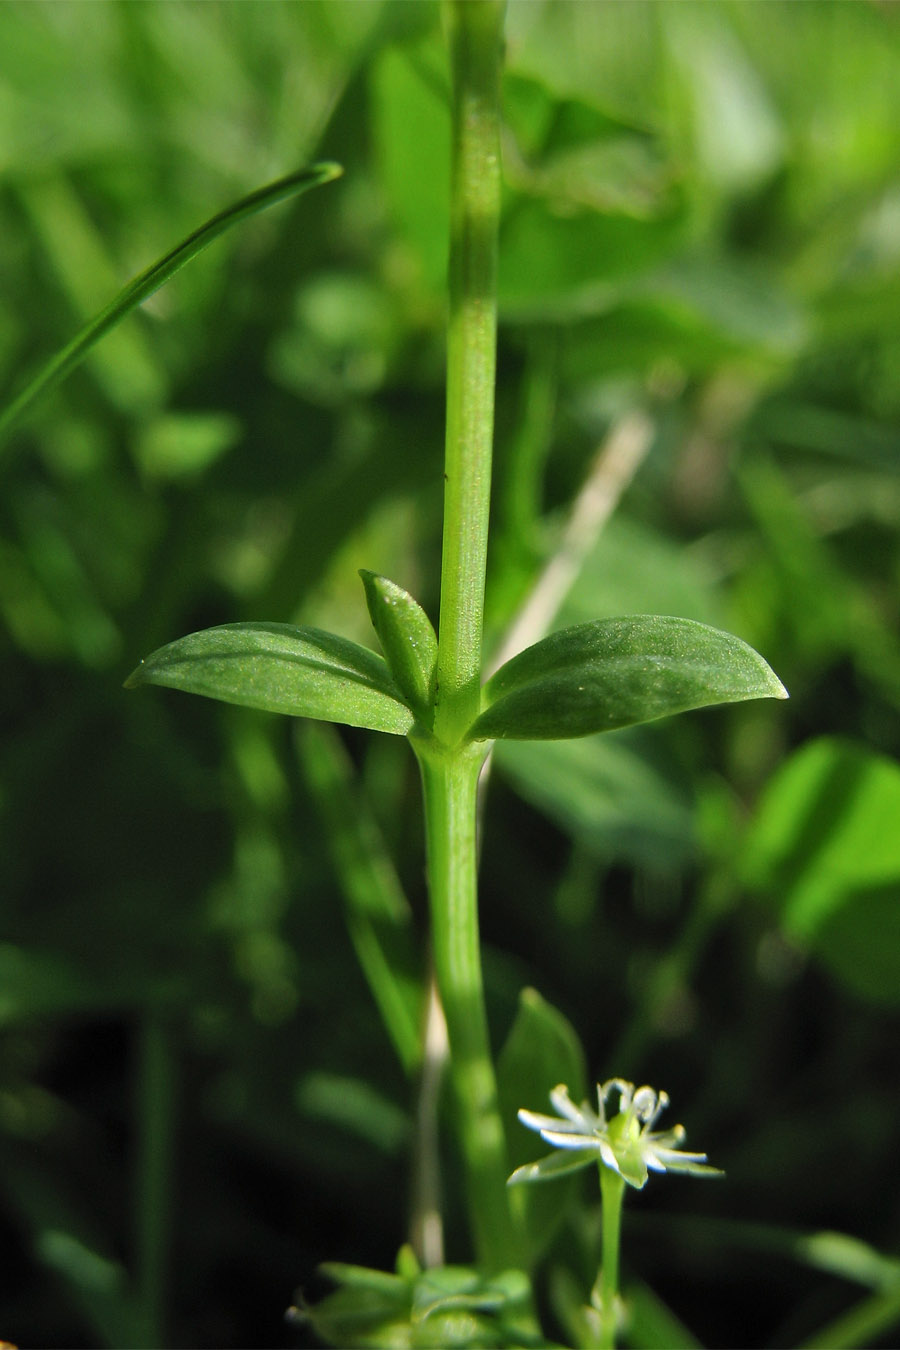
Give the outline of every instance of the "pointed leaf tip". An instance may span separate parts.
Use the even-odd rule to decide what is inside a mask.
[[[129,689],[153,683],[261,710],[333,721],[395,734],[406,734],[415,722],[412,711],[403,701],[383,659],[370,650],[337,635],[312,628],[273,623],[250,622],[225,625],[191,634],[155,651],[138,666],[124,683]]]
[[[513,658],[495,674],[483,689],[483,711],[471,728],[470,739],[564,739],[611,730],[701,707],[764,697],[788,698],[787,690],[762,657],[742,640],[696,621],[664,616],[641,615],[595,621],[555,633]]]

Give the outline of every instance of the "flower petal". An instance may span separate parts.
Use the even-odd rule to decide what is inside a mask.
[[[547,1143],[558,1148],[567,1149],[589,1149],[596,1153],[604,1142],[602,1138],[592,1133],[588,1134],[572,1132],[563,1127],[554,1129],[542,1129],[540,1133],[543,1140]]]
[[[583,1121],[569,1121],[561,1120],[557,1117],[543,1115],[529,1111],[523,1108],[518,1111],[518,1117],[522,1124],[531,1129],[538,1131],[550,1129],[560,1132],[584,1132]]]
[[[619,1094],[619,1113],[626,1112],[630,1105],[635,1086],[623,1079],[615,1078],[606,1081],[602,1086],[598,1085],[598,1091],[601,1101],[601,1105],[604,1109],[613,1090],[617,1090]]]
[[[581,1107],[577,1107],[572,1101],[565,1085],[559,1085],[550,1092],[550,1100],[559,1115],[583,1128],[588,1121],[588,1129],[593,1128],[593,1113],[586,1102]]]

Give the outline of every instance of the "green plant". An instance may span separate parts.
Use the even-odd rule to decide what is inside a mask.
[[[575,1107],[564,1085],[559,1085],[549,1094],[558,1116],[551,1117],[520,1109],[518,1114],[522,1124],[540,1133],[542,1139],[561,1151],[519,1168],[509,1178],[510,1185],[556,1179],[597,1163],[602,1197],[602,1256],[599,1273],[591,1294],[591,1305],[583,1310],[585,1329],[580,1343],[599,1346],[604,1350],[614,1346],[622,1317],[618,1299],[619,1263],[622,1208],[626,1185],[639,1190],[647,1184],[649,1172],[679,1172],[691,1175],[722,1175],[707,1164],[705,1154],[682,1152],[685,1131],[681,1125],[659,1133],[652,1128],[668,1104],[668,1095],[616,1079],[597,1086],[597,1112],[586,1101]],[[609,1117],[606,1107],[616,1093],[618,1110]]]
[[[394,945],[404,900],[382,854],[377,829],[380,787],[393,750],[405,755],[407,738],[421,766],[425,786],[435,934],[435,959],[450,1021],[458,1138],[462,1141],[469,1171],[473,1247],[481,1269],[442,1266],[402,1249],[393,1275],[346,1265],[329,1267],[341,1288],[309,1314],[324,1339],[417,1342],[541,1343],[561,1325],[568,1341],[589,1344],[598,1334],[584,1303],[592,1286],[597,1251],[614,1243],[607,1226],[616,1206],[615,1198],[602,1209],[602,1227],[590,1206],[578,1206],[565,1176],[554,1187],[502,1189],[505,1170],[528,1165],[528,1133],[515,1124],[517,1108],[540,1108],[548,1090],[564,1080],[579,1101],[586,1090],[584,1055],[567,1021],[533,991],[525,991],[499,1058],[488,1051],[474,896],[475,776],[483,758],[496,751],[499,770],[517,780],[551,817],[564,822],[563,836],[572,850],[561,862],[557,889],[527,875],[527,863],[516,874],[517,852],[510,844],[501,859],[494,825],[487,830],[488,885],[496,891],[497,871],[505,867],[523,885],[519,915],[523,950],[533,930],[549,954],[558,940],[563,989],[571,972],[592,1049],[591,1060],[610,1054],[599,1077],[616,1071],[633,1075],[641,1055],[654,1047],[664,1063],[677,1060],[679,1043],[659,1045],[659,1034],[691,1024],[686,1003],[705,945],[739,933],[744,957],[754,942],[752,905],[738,905],[743,893],[771,896],[774,926],[799,947],[809,948],[856,996],[890,1004],[896,987],[893,944],[884,939],[893,921],[897,849],[891,843],[892,812],[895,812],[896,766],[853,744],[824,739],[788,758],[784,770],[761,796],[761,810],[752,811],[762,781],[779,750],[769,739],[780,720],[749,708],[729,717],[680,721],[674,732],[662,727],[659,741],[595,736],[594,732],[712,702],[744,697],[771,678],[747,648],[704,624],[684,620],[593,619],[644,605],[642,563],[655,560],[656,573],[671,582],[665,600],[651,605],[663,611],[728,623],[705,611],[687,581],[678,595],[682,553],[664,546],[651,501],[663,496],[658,463],[653,489],[614,523],[601,548],[589,557],[573,532],[572,555],[586,567],[581,596],[564,622],[575,625],[540,641],[542,623],[530,626],[529,651],[510,651],[482,688],[483,532],[489,491],[485,439],[489,442],[493,351],[491,308],[479,316],[470,315],[478,342],[464,340],[467,284],[477,292],[484,288],[477,272],[456,276],[455,346],[451,346],[449,456],[456,456],[449,482],[445,543],[456,559],[445,560],[441,594],[440,648],[422,607],[395,583],[365,571],[364,592],[385,660],[365,648],[313,627],[245,623],[196,635],[155,653],[134,678],[193,690],[265,709],[373,728],[389,734],[365,740],[363,774],[376,785],[368,800],[356,786],[337,737],[320,724],[318,734],[296,736],[301,791],[314,798],[327,827],[322,831],[321,853],[328,852],[346,895],[350,937],[400,1061],[413,1079],[422,1065],[422,1040],[417,1020],[422,1000],[421,960]],[[573,387],[581,400],[580,409],[592,429],[599,418],[590,372],[595,365],[612,374],[602,385],[602,423],[610,410],[639,403],[649,388],[655,418],[664,431],[667,418],[683,417],[689,426],[695,412],[700,431],[719,445],[744,424],[734,420],[747,403],[758,404],[768,370],[784,371],[800,347],[790,305],[779,310],[779,293],[756,292],[755,282],[742,291],[730,270],[761,218],[784,256],[797,229],[796,199],[773,184],[766,202],[739,198],[752,180],[754,156],[777,160],[762,117],[761,130],[742,159],[727,154],[716,170],[716,144],[703,143],[704,164],[739,183],[730,200],[733,215],[710,204],[720,200],[702,184],[693,184],[697,216],[705,214],[710,236],[697,239],[697,217],[693,218],[693,270],[680,260],[657,271],[649,268],[654,249],[667,265],[677,248],[679,211],[687,211],[670,163],[663,170],[653,161],[654,138],[635,134],[617,137],[612,109],[624,98],[611,57],[602,68],[611,106],[601,114],[567,83],[549,84],[514,68],[507,86],[515,151],[508,157],[517,195],[507,214],[504,255],[513,260],[504,281],[507,318],[506,408],[502,406],[499,445],[507,459],[497,500],[491,642],[508,617],[548,538],[547,520],[539,518],[537,479],[557,380],[570,397]],[[102,918],[93,945],[98,965],[112,972],[99,982],[95,975],[77,978],[65,942],[77,949],[71,931],[58,942],[63,955],[54,960],[54,935],[42,931],[42,917],[37,907],[32,929],[15,917],[1,956],[7,1004],[28,1028],[27,1016],[55,1018],[58,1027],[77,1018],[80,1009],[110,1006],[129,1023],[135,1012],[141,1097],[135,1111],[139,1123],[137,1208],[141,1213],[135,1256],[138,1316],[123,1265],[95,1254],[118,1250],[109,1228],[98,1234],[70,1219],[56,1194],[45,1200],[45,1190],[29,1173],[10,1165],[6,1192],[22,1195],[25,1230],[46,1268],[79,1293],[86,1323],[113,1345],[164,1340],[165,1270],[174,1232],[166,1212],[172,1213],[173,1101],[176,1099],[179,1055],[224,1037],[222,1000],[202,997],[211,973],[202,964],[228,922],[235,932],[236,966],[244,983],[233,993],[234,1006],[250,1005],[261,1018],[272,1018],[267,1046],[285,1045],[283,1010],[291,1005],[290,959],[276,940],[283,935],[266,919],[254,929],[237,899],[258,895],[271,904],[298,879],[289,870],[279,871],[290,851],[276,831],[288,833],[285,781],[289,776],[278,754],[290,759],[283,721],[222,712],[213,724],[202,711],[192,721],[176,700],[134,700],[115,726],[160,730],[153,717],[183,719],[181,744],[214,725],[228,746],[225,773],[235,842],[234,876],[227,876],[228,859],[192,892],[193,874],[174,867],[131,908],[121,905],[128,942],[138,951],[142,980],[116,984],[121,949],[116,927],[104,933]],[[730,590],[739,617],[732,624],[753,636],[761,650],[779,652],[778,666],[792,673],[791,685],[803,689],[839,654],[869,683],[865,703],[868,731],[879,725],[880,744],[889,744],[890,723],[873,712],[894,696],[897,651],[888,638],[890,605],[878,590],[879,604],[866,609],[866,563],[848,549],[835,565],[839,545],[819,535],[834,529],[834,498],[849,512],[863,512],[864,485],[853,479],[854,493],[835,489],[824,474],[812,489],[806,479],[808,465],[780,452],[756,453],[756,438],[797,438],[806,449],[836,455],[842,426],[803,407],[800,389],[815,388],[816,372],[807,368],[786,396],[780,422],[777,402],[763,401],[747,442],[754,448],[738,457],[738,500],[717,557],[734,570]],[[38,431],[32,476],[12,477],[6,505],[27,539],[31,528],[47,550],[36,560],[37,577],[57,581],[67,640],[79,661],[92,666],[90,686],[108,688],[109,680],[95,678],[122,654],[145,649],[211,615],[287,614],[296,568],[308,579],[315,565],[294,549],[269,589],[248,585],[245,572],[225,597],[208,585],[189,590],[203,569],[164,538],[157,552],[140,546],[153,510],[176,522],[178,505],[210,503],[210,515],[191,528],[182,523],[182,539],[197,539],[217,514],[243,513],[246,489],[236,489],[227,464],[220,476],[198,481],[198,466],[212,463],[228,444],[228,429],[176,411],[169,420],[161,417],[129,447],[145,506],[143,533],[129,513],[128,476],[99,501],[112,502],[108,531],[97,532],[92,518],[92,538],[132,534],[129,569],[122,567],[136,597],[129,623],[116,650],[108,616],[128,613],[120,592],[91,609],[89,586],[69,586],[74,574],[64,529],[48,510],[47,479],[60,480],[77,504],[80,397],[58,399]],[[320,276],[303,293],[299,335],[285,320],[270,297],[259,321],[280,330],[277,350],[282,375],[295,357],[302,371],[292,373],[312,402],[346,399],[349,424],[371,388],[372,354],[390,361],[391,343],[398,341],[393,329],[384,337],[383,291],[363,283],[341,255],[344,271]],[[651,909],[646,894],[635,903],[629,940],[617,938],[614,912],[594,929],[587,925],[610,839],[630,858],[637,858],[642,887],[658,887],[652,912],[665,929],[662,915],[680,868],[696,865],[689,839],[691,816],[661,774],[653,775],[651,747],[665,743],[696,747],[703,736],[721,735],[715,760],[738,782],[740,802],[693,759],[693,786],[699,788],[704,877],[697,884],[695,902],[666,931],[664,946],[655,953],[653,933],[643,942],[646,915]],[[364,1091],[378,1071],[356,1068],[322,1037],[321,1060],[332,1072],[308,1072],[297,1087],[295,1115],[337,1156],[345,1141],[340,1123],[352,1119],[361,1137],[403,1141],[404,1114],[387,1095]],[[755,1243],[819,1270],[853,1275],[873,1292],[858,1308],[855,1327],[834,1326],[831,1335],[846,1343],[888,1324],[896,1304],[896,1271],[888,1258],[821,1233],[814,1238],[751,1231],[730,1231],[728,1246],[745,1254]],[[714,1101],[726,1134],[732,1114],[743,1108],[751,1084],[763,1084],[766,1064],[777,1079],[778,1054],[768,1054],[763,1017],[776,1000],[746,974],[752,963],[728,962],[729,979],[744,980],[745,1031],[741,1044],[730,1036],[726,1008],[700,1101],[691,1106],[690,1122]],[[20,641],[49,687],[55,688],[54,721],[83,727],[93,705],[86,682],[70,681],[74,692],[65,697],[67,666],[55,670],[54,629],[26,586],[30,556],[18,563],[18,550],[4,539],[2,599],[18,627],[13,645]],[[851,290],[858,269],[884,247],[878,217],[864,221],[865,231],[851,268],[834,265],[845,289],[832,298],[831,274],[817,245],[801,260],[787,288],[799,311],[798,282],[827,296],[826,310],[836,328],[833,305],[844,304],[859,319],[866,308]],[[433,102],[440,102],[441,69],[416,50],[407,63],[387,41],[382,59],[370,58],[380,115],[389,121],[401,92],[414,102],[425,86]],[[664,1308],[627,1272],[628,1252],[647,1256],[626,1234],[624,1300],[631,1314],[623,1333],[635,1345],[690,1343],[683,1329],[665,1328]],[[14,824],[13,803],[29,799],[29,783],[41,782],[31,764],[53,758],[53,781],[60,780],[58,765],[76,763],[46,734],[17,735],[0,803]],[[418,466],[427,462],[411,432],[418,432],[417,419],[387,415],[372,464],[377,487],[402,463],[406,494],[416,493]],[[742,44],[716,46],[717,23],[728,33],[733,10],[710,11],[688,62],[714,90],[722,60],[736,75],[729,89],[753,92],[739,57]],[[240,1063],[240,1039],[230,1066],[232,1077],[209,1092],[196,1131],[204,1130],[223,1102],[252,1101],[245,1114],[259,1129],[273,1125],[272,1100]],[[802,1131],[802,1153],[814,1175],[817,1151],[807,1141],[826,1137],[826,1126],[837,1148],[843,1131],[877,1140],[877,1097],[869,1095],[863,1108],[854,1098],[852,1117],[830,1112],[821,1132]],[[165,962],[143,978],[145,965],[152,967],[124,916],[153,915],[145,920],[157,940],[169,930],[171,948],[181,945],[173,979]],[[396,153],[404,138],[393,128],[394,163],[403,161],[407,194],[395,193],[421,225],[424,205],[433,217],[432,197],[419,191],[420,164]],[[784,1140],[774,1136],[780,1122],[791,1119],[791,1106],[771,1113],[771,1133],[760,1128],[748,1148],[762,1138],[759,1154],[781,1176]],[[3,1096],[3,1129],[14,1130],[17,1119],[40,1119],[41,1098]],[[582,468],[577,454],[551,470],[548,499],[553,502],[569,493]],[[849,437],[883,467],[894,444],[876,427]],[[38,219],[46,222],[46,204],[59,198],[39,180],[23,184],[22,198]],[[332,577],[350,572],[373,553],[361,551],[350,568],[336,552],[337,530],[323,542],[316,535],[323,564],[332,558]],[[639,81],[649,105],[657,96],[642,64],[647,50],[639,42],[626,43],[628,59],[620,64],[643,72]],[[545,1332],[538,1332],[529,1280],[520,1271],[497,1270],[509,1261],[535,1272],[541,1311],[552,1308]],[[656,17],[668,36],[663,47],[673,61],[682,50],[678,45],[681,6]],[[604,213],[620,193],[627,199],[625,243],[616,244],[614,208],[611,238]],[[332,1021],[337,1026],[344,1003],[339,946],[323,983],[339,988]],[[858,1025],[842,1005],[844,1064],[857,1058],[854,1028]],[[510,434],[510,385],[523,392],[523,423],[515,439]],[[140,279],[105,314],[112,322],[149,292],[137,292]],[[705,1250],[702,1243],[718,1230],[698,1217],[684,1250]],[[95,811],[86,792],[85,814],[116,822],[120,820],[114,793]],[[303,463],[279,463],[272,475],[284,496]],[[90,383],[80,386],[89,413],[85,421],[102,447],[100,410],[89,401]],[[148,837],[172,829],[179,794],[170,792],[173,805],[163,824],[151,812],[148,819]],[[867,194],[876,194],[877,174],[847,197],[864,218]],[[103,316],[68,351],[79,359],[100,335]],[[147,744],[122,738],[132,777],[136,759],[147,763]],[[366,1176],[333,1163],[335,1175],[345,1177],[348,1194],[356,1183],[361,1205]],[[55,825],[62,814],[58,790],[36,798]],[[646,445],[646,415],[631,413],[621,420]],[[866,370],[890,372],[890,347],[880,347]],[[306,933],[291,932],[305,978],[316,961],[300,950]],[[243,203],[250,209],[274,199],[284,184],[271,187]],[[434,588],[420,580],[412,589],[437,613]],[[779,948],[769,952],[771,970],[800,958]],[[272,1066],[290,1099],[290,1059]],[[78,741],[80,783],[95,757]],[[281,1140],[296,1135],[296,1121],[286,1112],[280,1118]],[[584,805],[609,802],[609,820],[591,818]],[[555,315],[560,328],[570,324],[579,330],[565,343],[545,315]],[[477,205],[480,222],[497,210],[490,192]],[[238,285],[228,312],[252,312]],[[822,720],[792,708],[788,713],[801,728]],[[315,922],[315,907],[304,893],[295,909]],[[4,426],[24,410],[38,384],[13,406]],[[61,847],[45,851],[65,860],[71,837],[59,829]],[[166,791],[149,775],[142,803]],[[407,119],[425,145],[428,117]],[[739,728],[740,750],[713,727]],[[321,168],[286,181],[312,185],[320,179]],[[196,779],[181,793],[187,800],[204,800]],[[800,163],[804,142],[801,135],[785,139]],[[314,490],[300,522],[310,520],[320,505]],[[634,1235],[640,1237],[644,1206],[633,1205]],[[612,1302],[610,1260],[604,1256],[607,1307]],[[834,23],[881,23],[881,18],[835,17]],[[604,951],[589,952],[589,935],[603,933]],[[408,335],[416,321],[407,313],[394,326]],[[91,584],[104,575],[101,556],[88,571]],[[195,915],[197,942],[187,937],[185,915]],[[595,284],[608,271],[616,279],[609,293]],[[12,682],[17,708],[29,705],[18,683]],[[752,37],[753,22],[738,6],[733,9]],[[597,1024],[590,1026],[592,1000],[603,1001]],[[312,1016],[307,1005],[297,1035],[306,1035]],[[7,854],[3,879],[20,880]],[[98,836],[98,860],[115,852]],[[736,371],[729,363],[737,351],[749,363]],[[142,283],[165,279],[159,268],[149,270]],[[426,240],[427,269],[440,254]],[[751,811],[749,831],[740,824],[745,801]],[[93,896],[79,898],[80,925]],[[171,582],[180,569],[186,574],[183,591]],[[624,388],[616,383],[621,367],[631,372]],[[632,19],[605,21],[613,39],[617,23],[630,24]],[[125,894],[130,890],[128,866],[120,871]],[[201,436],[195,458],[190,457],[191,436]],[[411,443],[405,458],[390,442]],[[608,1052],[610,1036],[622,1036],[615,1053]],[[261,81],[271,67],[265,61],[254,74]],[[27,1035],[17,1040],[17,1054],[28,1050]],[[129,423],[139,421],[121,394]],[[884,514],[892,499],[880,496],[878,510]],[[343,605],[347,623],[353,623],[352,604]],[[399,569],[379,561],[379,568],[401,576]],[[241,205],[219,219],[238,219]],[[778,694],[774,681],[757,692]],[[322,342],[315,349],[303,324]],[[529,974],[539,984],[544,978],[543,968]],[[605,888],[615,902],[616,878]],[[822,1074],[829,1087],[840,1073]],[[557,1243],[550,1260],[544,1262],[551,1240]],[[416,1138],[428,1133],[417,1118]],[[828,334],[828,321],[810,328]],[[504,1025],[492,1008],[495,1031]],[[49,650],[39,646],[49,628]],[[371,1194],[378,1194],[377,1178],[371,1177]],[[631,288],[622,276],[639,275]],[[727,257],[715,259],[717,241]],[[294,1158],[285,1147],[287,1173]],[[232,373],[226,358],[223,385]],[[455,1234],[456,1251],[468,1250]],[[497,998],[497,971],[493,971],[493,995]],[[306,428],[311,443],[318,425]],[[461,409],[473,409],[461,425]],[[355,750],[365,738],[351,738]]]
[[[609,730],[717,703],[787,694],[764,660],[739,640],[692,621],[648,615],[599,621],[553,634],[511,659],[482,686],[482,639],[493,431],[496,328],[496,254],[500,202],[499,89],[504,4],[496,0],[451,5],[448,11],[453,82],[453,147],[444,522],[439,638],[416,600],[395,583],[367,571],[362,574],[370,613],[384,657],[334,634],[270,623],[229,624],[176,640],[145,659],[127,680],[130,687],[153,683],[261,709],[408,736],[420,764],[424,790],[433,948],[437,985],[448,1028],[450,1060],[477,1262],[482,1270],[495,1273],[527,1264],[524,1239],[508,1203],[506,1147],[487,1027],[478,935],[476,818],[479,775],[496,739],[560,739]]]

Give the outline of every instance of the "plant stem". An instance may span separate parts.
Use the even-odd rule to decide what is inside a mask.
[[[414,742],[423,777],[435,974],[447,1024],[450,1060],[467,1181],[469,1206],[478,1262],[490,1271],[523,1263],[506,1193],[507,1161],[485,1009],[478,929],[476,819],[478,777],[487,747],[464,744],[465,732],[479,711],[485,575],[490,493],[496,351],[496,269],[500,190],[499,159],[499,90],[504,0],[450,0],[447,11],[453,86],[451,216],[444,521],[438,663],[438,688],[433,735]]]
[[[504,5],[501,0],[454,0],[447,8],[453,81],[452,166],[444,522],[435,734],[447,744],[456,744],[479,710],[484,593],[490,495],[496,353],[496,307],[497,237],[500,205],[499,86]]]
[[[470,1217],[479,1265],[494,1271],[522,1264],[522,1254],[510,1211],[506,1181],[508,1167],[485,1009],[477,913],[476,844],[476,810],[478,778],[485,747],[471,747],[444,753],[418,749],[424,788],[434,964],[448,1031],[451,1076],[457,1105],[460,1138],[465,1162]]]
[[[619,1272],[619,1261],[622,1209],[626,1182],[620,1175],[601,1163],[599,1167],[601,1191],[602,1217],[602,1262],[599,1280],[600,1350],[614,1350],[618,1319],[617,1312]]]

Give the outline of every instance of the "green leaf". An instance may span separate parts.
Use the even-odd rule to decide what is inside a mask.
[[[441,62],[443,54],[432,40],[403,47],[385,46],[370,64],[369,83],[372,133],[378,149],[379,173],[389,214],[412,255],[414,277],[417,270],[427,290],[440,293],[445,288],[450,214],[449,180],[445,170],[450,158],[450,101],[441,86],[447,81]],[[410,11],[417,6],[403,6]]]
[[[648,525],[614,514],[606,524],[583,565],[560,609],[560,627],[595,620],[598,614],[635,613],[643,609],[660,614],[673,614],[717,626],[722,616],[722,599],[705,567],[680,545]]]
[[[900,1289],[900,1262],[895,1256],[887,1256],[856,1236],[833,1230],[820,1230],[807,1234],[798,1235],[792,1244],[792,1254],[813,1268],[821,1270],[875,1289]]]
[[[848,1347],[866,1347],[880,1342],[888,1343],[885,1336],[900,1324],[900,1288],[894,1288],[861,1299],[803,1343],[805,1350],[844,1350]]]
[[[58,1277],[72,1301],[79,1307],[101,1343],[111,1347],[119,1344],[136,1343],[132,1338],[146,1338],[148,1333],[136,1291],[130,1286],[125,1268],[113,1258],[102,1253],[94,1245],[61,1227],[44,1228],[34,1236],[34,1249],[38,1260]]]
[[[567,1018],[531,987],[521,991],[518,1011],[498,1060],[497,1075],[501,1111],[507,1142],[507,1155],[510,1168],[518,1168],[534,1159],[535,1136],[521,1125],[517,1113],[521,1106],[542,1109],[551,1090],[559,1083],[565,1082],[577,1100],[584,1096],[586,1087],[586,1067],[584,1054],[577,1034]],[[570,1187],[518,1187],[511,1200],[525,1229],[530,1260],[536,1261],[552,1241],[572,1197]]]
[[[151,480],[185,480],[201,473],[239,442],[242,430],[240,421],[230,414],[221,412],[182,411],[160,415],[141,428],[136,438],[135,457],[143,473]]]
[[[764,660],[742,640],[688,619],[640,615],[595,621],[555,633],[513,658],[494,675],[483,691],[483,711],[470,729],[469,738],[557,739],[582,736],[643,722],[708,705],[764,697],[787,698],[786,690]]]
[[[409,1327],[411,1307],[411,1292],[406,1281],[395,1275],[329,1262],[321,1267],[321,1273],[340,1283],[339,1287],[313,1307],[302,1306],[294,1312],[294,1320],[300,1324],[309,1323],[319,1340],[333,1346],[373,1347],[410,1345]]]
[[[900,839],[895,825],[900,817],[900,766],[862,745],[836,738],[819,738],[798,750],[772,779],[760,803],[746,842],[742,870],[747,885],[773,898],[787,936],[810,947],[844,984],[863,997],[894,1006],[900,1001]]]
[[[462,1347],[546,1346],[547,1342],[530,1316],[528,1279],[522,1271],[508,1270],[488,1278],[470,1267],[445,1266],[422,1271],[407,1257],[398,1260],[398,1275],[337,1263],[325,1263],[319,1270],[341,1286],[314,1306],[292,1310],[293,1320],[308,1323],[320,1339],[332,1345],[363,1347]]]
[[[153,294],[188,262],[232,226],[276,203],[338,177],[343,170],[334,163],[319,163],[291,174],[251,193],[210,219],[154,264],[134,278],[123,290],[32,378],[26,387],[0,414],[0,443],[14,424],[40,394],[53,388],[81,363],[92,347],[124,317]]]
[[[224,625],[189,635],[157,650],[139,665],[125,682],[128,689],[153,683],[261,710],[333,721],[401,735],[408,733],[415,718],[401,698],[382,658],[358,644],[322,630],[275,623],[250,622]]]
[[[629,1344],[642,1346],[646,1350],[700,1350],[701,1344],[673,1312],[647,1284],[633,1283],[628,1286],[625,1296],[625,1303],[628,1310],[628,1324]]]
[[[4,1029],[29,1019],[48,1019],[52,1017],[92,1014],[133,1007],[150,996],[150,980],[144,986],[131,979],[120,979],[112,968],[103,980],[60,954],[34,946],[2,942],[0,946],[0,1028]]]
[[[343,1262],[330,1261],[321,1263],[318,1268],[320,1273],[343,1287],[371,1294],[387,1300],[404,1303],[409,1302],[408,1289],[421,1272],[416,1271],[410,1280],[400,1274]]]
[[[557,1179],[563,1176],[567,1176],[583,1169],[590,1165],[598,1165],[599,1153],[596,1149],[580,1149],[568,1148],[551,1153],[534,1162],[525,1164],[514,1171],[508,1180],[509,1186],[516,1186],[522,1183]]]
[[[390,670],[399,688],[408,702],[430,725],[435,695],[438,646],[434,629],[426,613],[410,594],[398,585],[384,577],[367,570],[359,570],[365,589],[369,612]]]
[[[30,1129],[18,1140],[7,1125],[0,1140],[0,1165],[4,1179],[4,1200],[29,1236],[36,1263],[58,1284],[67,1304],[77,1310],[79,1324],[89,1329],[90,1344],[107,1347],[156,1343],[148,1329],[140,1293],[104,1238],[96,1205],[92,1203],[88,1188],[72,1187],[70,1180],[47,1166],[46,1158],[37,1158]],[[75,1112],[68,1119],[76,1129],[85,1129],[87,1118]],[[10,1105],[17,1101],[17,1094],[10,1092]],[[60,1106],[51,1107],[55,1119]]]

